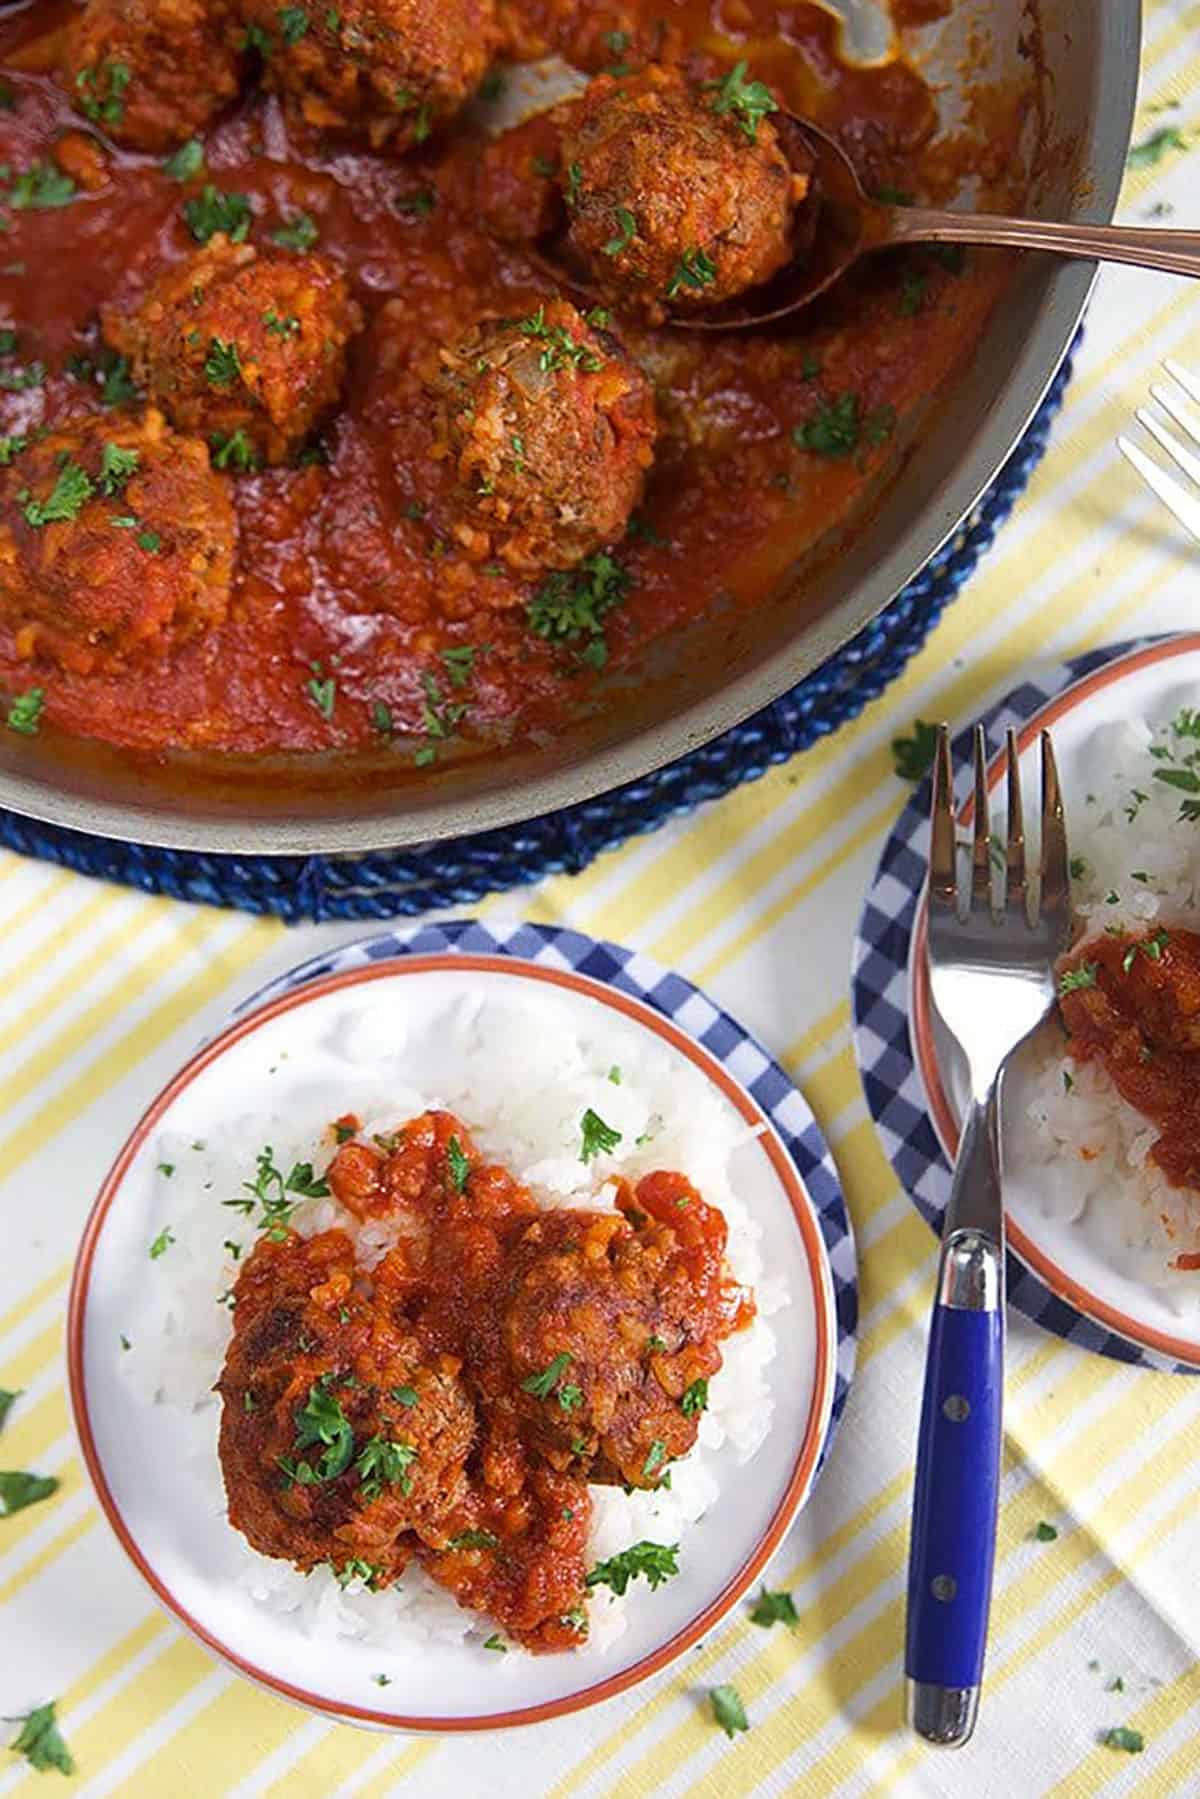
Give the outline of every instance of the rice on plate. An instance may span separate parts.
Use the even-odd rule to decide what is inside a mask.
[[[1200,1251],[1200,1190],[1173,1185],[1150,1155],[1161,1131],[1121,1094],[1102,1061],[1074,1057],[1057,1018],[1021,1053],[1011,1074],[1004,1144],[1005,1174],[1039,1196],[1045,1214],[1079,1229],[1103,1258],[1133,1279],[1156,1289],[1181,1318],[1200,1314],[1200,1275],[1174,1265],[1179,1254]],[[1092,946],[1129,934],[1166,943],[1172,930],[1200,929],[1200,713],[1174,705],[1148,719],[1132,717],[1102,724],[1087,735],[1064,775],[1064,800],[1070,836],[1072,897],[1081,932],[1070,953],[1073,965]]]
[[[718,1501],[720,1472],[751,1461],[771,1432],[773,1401],[765,1372],[776,1351],[769,1316],[785,1302],[785,1286],[764,1271],[759,1228],[738,1196],[738,1160],[756,1135],[692,1064],[665,1054],[653,1035],[623,1031],[618,1069],[608,1028],[581,1034],[578,1018],[550,991],[512,1001],[464,989],[447,1003],[412,1019],[379,1004],[346,1009],[325,1035],[317,1058],[280,1048],[253,1102],[198,1134],[163,1130],[152,1142],[156,1165],[149,1269],[123,1337],[122,1375],[142,1405],[188,1417],[188,1472],[222,1514],[225,1504],[217,1449],[220,1403],[213,1391],[233,1329],[228,1297],[256,1233],[237,1205],[266,1146],[281,1170],[307,1163],[319,1174],[331,1158],[329,1124],[342,1113],[356,1113],[368,1140],[429,1109],[445,1109],[463,1119],[484,1156],[505,1165],[544,1207],[614,1208],[617,1175],[634,1181],[656,1168],[682,1172],[727,1219],[730,1272],[756,1295],[757,1311],[751,1324],[725,1340],[694,1450],[671,1466],[671,1487],[630,1491],[594,1484],[590,1562],[599,1563],[642,1541],[680,1546],[680,1569],[686,1568],[688,1533]],[[378,1593],[323,1566],[308,1574],[252,1550],[239,1535],[241,1585],[255,1600],[308,1635],[354,1639],[385,1652],[425,1641],[483,1647],[495,1629],[485,1616],[463,1609],[414,1563],[396,1584]],[[362,1222],[332,1197],[301,1198],[289,1222],[303,1237],[336,1228],[352,1237],[362,1266],[379,1263],[405,1226],[395,1218]],[[600,1658],[625,1629],[631,1607],[654,1603],[647,1586],[634,1584],[622,1595],[597,1587],[589,1603],[589,1637],[573,1658]],[[620,1137],[612,1151],[580,1160],[580,1120],[589,1107]]]

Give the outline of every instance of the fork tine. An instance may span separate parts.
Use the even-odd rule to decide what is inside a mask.
[[[1006,872],[1007,877],[1006,904],[1010,913],[1024,914],[1026,909],[1027,885],[1026,854],[1018,747],[1015,731],[1010,727],[1006,734],[1007,809]]]
[[[1161,384],[1154,384],[1151,388],[1151,396],[1188,435],[1196,443],[1200,443],[1200,427],[1193,408],[1181,401],[1171,389]]]
[[[1047,730],[1041,733],[1042,777],[1041,844],[1041,883],[1040,908],[1042,913],[1068,913],[1070,905],[1070,881],[1065,822],[1061,791],[1052,740]]]
[[[944,724],[938,727],[933,773],[931,821],[930,874],[930,903],[957,912],[957,896],[956,847],[953,796],[953,781],[948,727]]]
[[[971,895],[971,909],[991,909],[992,891],[990,808],[986,776],[987,770],[986,742],[982,725],[976,724],[973,735],[974,769],[974,805]]]
[[[1165,358],[1162,365],[1167,374],[1172,377],[1194,402],[1200,405],[1200,380],[1188,369],[1172,358]]]
[[[1146,408],[1137,410],[1136,417],[1154,439],[1191,480],[1200,486],[1200,458],[1191,451]]]
[[[1124,437],[1118,437],[1118,447],[1151,489],[1173,514],[1180,523],[1196,540],[1200,542],[1200,503],[1177,481],[1163,470],[1136,445]]]

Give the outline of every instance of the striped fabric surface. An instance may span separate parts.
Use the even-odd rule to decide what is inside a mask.
[[[1063,418],[1027,496],[968,590],[902,681],[838,737],[700,815],[606,857],[586,873],[485,907],[490,918],[523,914],[640,946],[704,986],[773,1050],[806,1090],[840,1166],[862,1256],[859,1370],[842,1429],[816,1495],[778,1555],[769,1582],[792,1591],[800,1625],[763,1632],[741,1612],[663,1677],[593,1713],[487,1741],[389,1739],[314,1720],[228,1673],[156,1611],[90,1500],[67,1415],[61,1332],[72,1248],[101,1173],[144,1104],[202,1036],[262,980],[351,932],[283,927],[137,896],[9,857],[0,862],[0,1386],[26,1390],[3,1436],[3,1465],[59,1475],[58,1495],[0,1524],[0,1714],[15,1715],[53,1694],[80,1771],[68,1782],[0,1753],[0,1796],[38,1782],[92,1796],[485,1794],[494,1799],[744,1795],[972,1794],[972,1798],[1200,1793],[1199,1561],[1200,1382],[1119,1366],[1013,1318],[995,1611],[982,1724],[970,1749],[950,1759],[918,1747],[902,1728],[900,1664],[907,1520],[934,1244],[886,1163],[863,1103],[850,1046],[846,975],[854,920],[882,838],[905,800],[888,744],[917,717],[965,720],[1040,660],[1196,621],[1195,554],[1117,456],[1113,443],[1167,353],[1200,367],[1200,294],[1171,279],[1115,270],[1104,274]],[[1200,144],[1200,5],[1158,0],[1149,7],[1139,139],[1169,123]],[[1129,176],[1123,214],[1134,221],[1169,203],[1178,223],[1200,227],[1193,163],[1176,147]],[[705,1694],[719,1681],[737,1686],[752,1727],[732,1743],[713,1725]],[[1141,1754],[1120,1753],[1100,1740],[1118,1724],[1143,1735]],[[1053,1543],[1034,1538],[1041,1520],[1058,1529]]]

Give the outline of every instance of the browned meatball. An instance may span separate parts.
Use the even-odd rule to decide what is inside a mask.
[[[77,672],[114,668],[136,654],[162,654],[224,620],[230,592],[236,524],[226,484],[211,469],[205,444],[172,434],[156,411],[139,423],[102,419],[83,420],[28,444],[0,474],[0,612],[15,628],[18,651],[31,657],[44,655]]]
[[[724,84],[692,85],[676,70],[651,65],[630,78],[597,77],[569,119],[561,151],[569,219],[568,246],[606,290],[658,319],[667,307],[678,310],[715,305],[769,278],[788,261],[794,205],[808,189],[807,177],[794,174],[768,116],[727,106]]]
[[[233,1337],[218,1387],[224,1401],[219,1449],[232,1523],[258,1549],[307,1569],[325,1561],[383,1586],[401,1572],[413,1548],[410,1532],[443,1548],[447,1537],[443,1522],[466,1498],[465,1468],[475,1432],[475,1413],[452,1358],[429,1356],[403,1322],[363,1293],[352,1243],[336,1229],[310,1239],[262,1237],[237,1277]]]
[[[67,32],[61,74],[77,108],[116,141],[142,151],[160,153],[206,127],[238,93],[240,59],[228,36],[229,8],[223,0],[91,0]]]
[[[262,50],[264,82],[280,94],[288,111],[311,127],[363,137],[376,149],[387,143],[401,149],[423,142],[440,123],[456,114],[479,86],[498,41],[494,0],[342,0],[336,7],[314,0],[308,5],[280,6],[277,0],[241,0],[251,42]]]
[[[463,511],[454,533],[469,553],[483,560],[498,556],[518,570],[564,569],[621,536],[641,496],[653,453],[656,426],[652,390],[643,374],[608,333],[587,321],[567,302],[555,299],[520,321],[484,321],[452,348],[443,350],[434,380],[439,406],[435,454],[454,459]]]
[[[208,436],[222,464],[246,467],[253,458],[279,464],[300,447],[324,414],[337,403],[344,377],[346,344],[361,324],[361,315],[336,264],[322,257],[258,252],[250,245],[233,245],[220,233],[196,256],[162,274],[132,316],[109,314],[103,323],[108,342],[130,357],[139,381],[180,427]],[[232,460],[226,447],[236,445]]]
[[[679,1174],[657,1173],[645,1177],[635,1193],[623,1187],[619,1214],[553,1210],[527,1226],[507,1265],[501,1325],[514,1379],[519,1382],[522,1428],[557,1467],[591,1465],[591,1478],[647,1487],[658,1485],[670,1464],[693,1446],[707,1398],[707,1381],[723,1364],[719,1344],[739,1317],[744,1297],[726,1277],[724,1220]]]

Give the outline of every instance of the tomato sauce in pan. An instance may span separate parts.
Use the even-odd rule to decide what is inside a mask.
[[[101,411],[99,308],[134,308],[156,273],[196,251],[181,208],[206,180],[250,199],[252,244],[304,213],[317,225],[319,250],[344,266],[367,323],[352,345],[343,403],[320,433],[322,461],[233,477],[238,531],[233,597],[226,622],[158,659],[80,675],[19,653],[12,627],[0,620],[0,695],[42,690],[44,720],[64,730],[158,752],[176,746],[256,753],[380,747],[381,737],[420,767],[437,757],[484,753],[497,739],[546,737],[589,704],[596,674],[531,631],[526,609],[539,581],[465,560],[450,539],[446,465],[430,458],[432,414],[420,367],[483,314],[520,318],[551,296],[545,275],[489,232],[476,201],[482,126],[467,119],[403,157],[289,142],[277,102],[252,90],[205,138],[206,173],[183,185],[155,158],[119,151],[74,111],[53,74],[52,35],[73,9],[55,4],[16,9],[0,26],[0,65],[14,104],[0,113],[0,160],[10,174],[55,161],[78,181],[69,205],[14,210],[0,182],[0,325],[16,333],[16,347],[0,361],[0,433],[19,434]],[[1001,259],[948,260],[914,250],[866,263],[814,309],[775,331],[721,338],[616,321],[614,330],[654,383],[660,435],[645,498],[615,555],[628,577],[628,594],[604,621],[609,667],[634,669],[647,644],[726,599],[763,604],[762,545],[782,569],[834,528],[900,452],[906,418],[946,381],[976,338],[1008,272]],[[992,121],[991,143],[938,139],[932,93],[904,60],[855,69],[838,60],[835,22],[815,5],[752,0],[685,0],[667,9],[648,0],[510,0],[502,9],[510,62],[556,53],[588,73],[649,54],[712,78],[741,57],[795,109],[837,133],[873,190],[941,200],[975,172],[985,199],[1002,182],[1021,116]],[[823,451],[796,441],[803,426],[851,406],[858,425]]]

